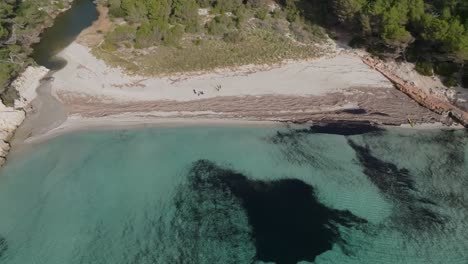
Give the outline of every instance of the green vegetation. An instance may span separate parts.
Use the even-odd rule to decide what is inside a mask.
[[[465,64],[463,68],[462,67],[461,82],[463,86],[463,87],[467,88],[468,86],[468,64]]]
[[[159,47],[158,52],[174,52],[169,58],[181,50],[196,50],[195,47],[209,43],[217,43],[221,41],[243,45],[252,33],[252,28],[279,35],[274,39],[279,40],[283,36],[292,36],[291,40],[299,44],[308,44],[316,42],[324,34],[318,25],[335,30],[338,26],[353,34],[351,45],[355,47],[365,47],[372,53],[380,57],[402,58],[417,63],[416,68],[420,73],[427,75],[440,74],[452,85],[456,81],[468,59],[468,1],[464,0],[281,0],[275,1],[262,0],[106,0],[113,17],[123,17],[128,24],[115,30],[128,30],[128,38],[124,40],[113,37],[111,32],[103,46],[104,51],[128,47],[129,43],[136,48]],[[198,8],[207,8],[209,15],[198,15]],[[280,4],[278,8],[272,8],[272,3]],[[119,53],[122,57],[124,52],[120,49]]]
[[[427,74],[426,62],[432,62],[437,68],[437,64],[449,61],[456,64],[458,73],[468,59],[468,0],[463,0],[282,0],[286,10],[289,10],[288,17],[296,18],[298,14],[307,20],[329,28],[334,28],[338,25],[355,36],[350,44],[359,47],[367,47],[369,51],[381,57],[403,58],[413,62],[420,61],[418,68]]]
[[[15,0],[2,0],[0,3],[0,95],[4,104],[11,104],[16,92],[8,89],[9,85],[14,78],[27,66],[34,63],[28,56],[31,51],[30,46],[35,40],[38,33],[38,28],[42,26],[49,17],[48,13],[53,12],[64,7],[66,0],[54,1],[55,5],[48,0],[25,0],[21,1]]]
[[[325,14],[321,15],[322,23],[339,23],[344,27],[353,30],[355,34],[366,38],[370,43],[379,42],[387,46],[388,51],[398,55],[405,52],[409,45],[415,42],[428,51],[454,55],[457,59],[464,60],[468,59],[468,5],[468,1],[464,0],[331,0],[313,0],[308,2],[321,6],[320,10],[326,10]],[[300,1],[296,2],[296,6],[300,5]]]
[[[247,64],[277,63],[285,59],[300,59],[313,57],[320,54],[315,44],[323,41],[325,35],[323,29],[298,17],[292,21],[287,20],[287,11],[267,0],[106,0],[113,19],[123,18],[126,23],[120,23],[113,32],[108,33],[103,44],[93,49],[96,55],[111,64],[123,67],[131,72],[150,75],[192,71],[203,71],[221,67],[237,66]]]
[[[431,62],[425,61],[418,61],[415,66],[416,71],[422,75],[427,76],[432,76],[434,71],[433,70],[433,66]]]
[[[448,77],[443,79],[443,81],[444,85],[450,88],[450,87],[454,87],[454,86],[458,85],[458,81],[456,76],[450,76]]]
[[[316,48],[312,46],[299,46],[288,38],[279,35],[272,32],[257,30],[241,37],[242,45],[239,45],[238,42],[215,38],[207,39],[197,39],[193,41],[181,41],[177,47],[164,45],[160,46],[156,49],[148,50],[135,50],[131,52],[123,50],[109,52],[101,48],[95,48],[93,51],[96,56],[103,59],[112,65],[123,67],[127,72],[148,75],[161,74],[161,75],[193,71],[205,71],[210,69],[245,65],[248,64],[261,64],[278,63],[285,59],[301,59],[313,57],[319,54]]]

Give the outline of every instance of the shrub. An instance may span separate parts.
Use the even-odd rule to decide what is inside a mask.
[[[313,40],[321,39],[325,37],[325,33],[323,31],[319,26],[306,24],[302,23],[294,22],[295,23],[291,23],[289,27],[292,32],[297,40],[304,43],[311,42],[315,41]]]
[[[467,88],[468,88],[468,65],[464,65],[462,72],[461,81],[461,83],[462,87]]]
[[[61,10],[65,8],[64,3],[60,1],[58,2],[56,2],[56,4],[57,8]]]
[[[230,31],[232,32],[225,33],[223,37],[223,40],[227,42],[234,43],[238,43],[242,41],[244,39],[239,31]]]
[[[184,29],[183,27],[179,25],[176,25],[174,26],[168,30],[163,39],[164,43],[167,45],[178,45],[184,33]]]
[[[141,24],[136,33],[136,37],[135,39],[136,43],[135,47],[140,48],[148,47],[161,42],[165,34],[167,29],[158,27],[157,27],[146,22]]]
[[[274,10],[272,14],[272,18],[277,19],[281,19],[286,17],[285,13],[279,8],[278,8]]]
[[[443,84],[447,87],[454,87],[458,85],[458,81],[455,75],[453,75],[448,77],[447,77],[443,79]]]
[[[111,8],[113,7],[109,8],[109,14],[110,16],[115,18],[120,17],[124,17],[125,15],[125,11],[119,7]]]
[[[14,101],[19,98],[19,94],[17,90],[11,86],[9,86],[3,91],[0,97],[3,103],[7,106],[12,106],[14,105]]]
[[[227,29],[226,25],[218,23],[214,20],[212,20],[206,24],[206,27],[209,34],[214,35],[223,35],[227,30]]]
[[[415,70],[422,75],[427,76],[432,76],[433,74],[433,66],[431,62],[425,61],[418,61],[415,66]]]
[[[217,0],[215,6],[215,8],[219,13],[232,12],[238,8],[242,5],[242,0]]]
[[[258,19],[265,20],[267,17],[269,12],[267,8],[258,8],[256,11],[255,15]]]
[[[350,47],[355,48],[361,48],[365,46],[366,42],[365,38],[364,38],[361,36],[355,36],[350,40],[349,45]]]
[[[172,3],[172,16],[173,22],[179,23],[185,26],[185,32],[197,32],[199,28],[198,29],[199,24],[198,17],[198,5],[195,0],[174,0]]]
[[[266,8],[268,4],[268,0],[247,0],[246,3],[249,7],[258,8]]]
[[[114,31],[110,32],[106,37],[106,41],[107,41],[113,44],[117,44],[121,42],[128,41],[129,41],[133,42],[136,36],[136,30],[134,27],[126,25],[120,25],[115,28]]]
[[[411,48],[407,50],[405,54],[405,57],[408,62],[415,63],[418,61],[419,57],[419,56],[418,52],[414,49]]]
[[[459,67],[457,64],[449,62],[447,62],[437,63],[434,69],[435,73],[442,76],[446,77],[450,77],[455,73],[459,71]]]
[[[123,17],[126,15],[125,10],[124,11],[121,7],[121,0],[108,0],[109,11],[109,15],[112,17]]]
[[[13,64],[6,62],[0,61],[0,92],[3,92],[3,90],[9,83],[16,73],[15,74],[14,64]]]
[[[206,8],[214,6],[214,4],[217,2],[214,0],[198,0],[196,1],[198,5],[202,8]]]
[[[232,19],[229,17],[223,14],[224,15],[219,15],[217,16],[212,20],[206,24],[206,28],[207,28],[209,34],[214,35],[223,35],[231,28],[235,25]]]
[[[126,48],[131,48],[132,46],[131,42],[127,42],[129,41],[123,43]]]
[[[286,11],[286,19],[290,22],[296,22],[300,20],[300,12],[295,8],[287,8]]]
[[[203,42],[204,41],[200,38],[195,38],[197,39],[193,39],[192,42],[195,46],[200,46]]]
[[[118,48],[115,44],[107,42],[106,40],[101,46],[101,48],[107,51],[112,52],[117,50]]]

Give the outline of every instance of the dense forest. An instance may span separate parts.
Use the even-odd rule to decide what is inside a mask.
[[[276,9],[273,1],[267,0],[145,0],[106,0],[112,17],[123,17],[131,26],[120,26],[108,37],[109,43],[116,43],[127,40],[135,43],[137,48],[152,46],[158,44],[176,44],[184,33],[197,33],[204,32],[209,35],[222,36],[227,40],[235,42],[240,39],[243,23],[248,19],[253,18],[264,21],[268,18],[279,19],[290,15],[280,9]],[[292,21],[295,33],[305,39],[307,26],[300,20],[299,12],[295,10],[293,16],[287,18]],[[208,21],[200,21],[199,9],[208,9],[213,18]]]
[[[133,40],[137,47],[146,47],[162,43],[176,43],[185,32],[190,33],[205,30],[211,34],[224,34],[226,38],[235,41],[238,37],[235,30],[230,30],[231,26],[240,28],[241,23],[253,13],[256,18],[274,17],[285,17],[296,31],[303,31],[317,24],[335,32],[349,33],[353,35],[351,46],[366,47],[370,52],[382,57],[407,60],[416,63],[419,72],[426,75],[438,74],[444,76],[447,86],[457,85],[464,64],[468,59],[468,1],[464,0],[279,0],[275,3],[281,5],[280,9],[271,9],[273,1],[267,0],[107,0],[112,17],[125,17],[127,22],[138,26],[120,26],[109,37],[110,42]],[[212,14],[216,14],[215,19],[200,27],[198,8],[210,8]],[[465,66],[462,80],[468,86],[468,68]]]
[[[399,58],[416,63],[416,70],[425,75],[432,75],[434,71],[438,74],[445,77],[446,86],[453,86],[457,84],[460,70],[468,59],[468,1],[464,0],[336,0],[332,1],[324,0],[313,0],[302,3],[312,13],[303,13],[310,18],[329,27],[334,27],[338,26],[354,34],[351,44],[357,46],[365,46],[372,52],[381,56]],[[463,84],[468,87],[468,69],[464,67],[462,77]],[[319,5],[320,12],[316,12]],[[317,14],[322,14],[318,18]]]
[[[384,45],[381,48],[396,56],[403,55],[413,43],[417,43],[419,48],[423,48],[426,51],[437,52],[441,54],[449,54],[453,59],[464,60],[468,59],[468,1],[464,0],[336,0],[332,1],[324,0],[305,1],[309,5],[315,6],[308,9],[315,10],[314,14],[321,14],[318,22],[323,23],[328,26],[339,25],[361,37],[361,40],[371,44]],[[321,6],[321,12],[317,12],[317,6]],[[309,18],[317,20],[317,16]]]

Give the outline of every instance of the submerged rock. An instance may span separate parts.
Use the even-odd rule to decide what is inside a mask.
[[[197,193],[220,192],[239,200],[247,215],[249,224],[252,229],[252,237],[256,251],[255,260],[279,263],[296,263],[302,261],[314,261],[317,256],[331,249],[336,242],[340,246],[345,244],[340,235],[339,226],[350,227],[367,221],[358,217],[347,211],[329,208],[320,202],[315,194],[314,188],[300,180],[294,179],[285,179],[270,181],[251,180],[241,173],[228,169],[222,168],[207,160],[201,160],[194,163],[188,178],[190,189]],[[201,204],[207,203],[203,198],[197,202]],[[213,207],[212,214],[217,209]]]
[[[4,237],[0,236],[0,258],[2,257],[7,250],[8,249],[8,245],[6,239]]]

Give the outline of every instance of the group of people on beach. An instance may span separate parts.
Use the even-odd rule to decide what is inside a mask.
[[[197,96],[204,95],[204,91],[197,91],[194,89],[193,88],[193,93],[197,95]]]
[[[193,88],[193,93],[198,96],[203,95],[204,95],[204,91],[198,91],[194,89]],[[218,93],[221,89],[221,85],[216,85],[215,88],[217,92],[218,90]]]

